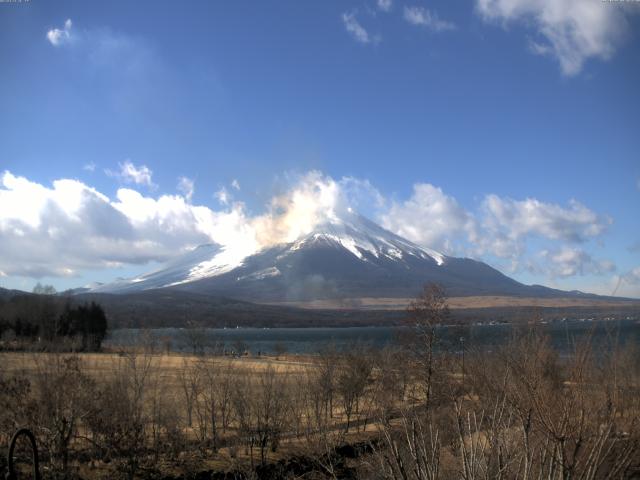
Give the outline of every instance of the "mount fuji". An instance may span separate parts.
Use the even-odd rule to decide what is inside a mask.
[[[235,255],[232,249],[210,244],[200,246],[170,262],[163,269],[135,278],[98,286],[89,290],[94,293],[133,293],[153,289],[179,290],[191,293],[218,295],[259,303],[300,302],[323,300],[356,299],[366,297],[413,298],[426,282],[436,282],[442,285],[450,296],[491,296],[546,297],[591,296],[577,292],[566,292],[541,286],[528,286],[514,280],[486,264],[472,259],[451,257],[417,245],[381,227],[363,216],[350,211],[339,217],[331,217],[294,241],[269,247],[247,256]]]

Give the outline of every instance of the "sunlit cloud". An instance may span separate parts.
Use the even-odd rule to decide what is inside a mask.
[[[414,185],[412,197],[402,202],[393,202],[388,210],[380,217],[381,223],[384,227],[418,244],[449,254],[457,253],[454,240],[472,235],[474,230],[474,221],[471,215],[460,206],[454,197],[445,194],[443,190],[430,184],[422,183]]]
[[[252,253],[256,247],[242,204],[220,211],[214,211],[207,207],[191,205],[184,196],[176,195],[162,195],[153,199],[127,187],[119,189],[114,200],[77,180],[63,179],[54,181],[51,188],[6,172],[0,178],[0,269],[8,275],[18,275],[34,277],[49,276],[66,276],[75,271],[90,268],[110,268],[127,264],[142,264],[152,261],[163,261],[200,244],[213,242],[223,245],[246,248]]]

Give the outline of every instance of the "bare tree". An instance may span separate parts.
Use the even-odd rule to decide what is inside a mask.
[[[441,457],[442,444],[438,429],[433,425],[431,421],[417,415],[415,411],[402,408],[398,424],[394,428],[389,419],[383,418],[379,424],[382,440],[382,447],[375,450],[375,455],[379,462],[379,469],[383,478],[393,480],[435,480],[441,477]]]
[[[139,355],[132,353],[119,358],[114,364],[112,376],[101,383],[96,402],[96,409],[87,418],[85,423],[92,436],[92,440],[106,458],[118,459],[118,467],[126,477],[132,480],[143,462],[147,444],[148,428],[150,423],[149,412],[146,407],[150,384],[155,373],[152,367],[152,354]]]
[[[359,413],[359,408],[360,400],[364,393],[370,376],[372,367],[371,361],[362,349],[353,348],[347,353],[343,354],[340,358],[340,362],[337,373],[337,391],[340,395],[343,411],[346,417],[345,432],[349,431],[353,414]]]
[[[286,382],[287,374],[282,372],[277,373],[270,365],[265,371],[258,372],[255,384],[246,378],[236,382],[233,398],[235,411],[241,431],[247,442],[250,450],[251,459],[253,463],[253,446],[259,447],[261,465],[266,464],[267,447],[271,446],[272,451],[276,451],[281,436],[287,424],[285,415],[287,411],[288,393]]]
[[[513,339],[511,343],[495,354],[476,354],[472,364],[470,385],[477,400],[472,401],[470,396],[454,401],[459,437],[457,444],[461,466],[461,475],[465,478],[579,479],[619,478],[640,453],[639,416],[638,402],[627,403],[625,393],[635,382],[621,372],[620,366],[624,364],[616,348],[606,349],[599,358],[593,356],[593,347],[589,341],[577,346],[570,357],[562,361],[550,346],[548,339],[535,330],[531,330]],[[625,371],[638,372],[637,361]]]
[[[0,444],[7,445],[11,437],[14,433],[21,425],[25,425],[31,417],[31,411],[34,407],[34,402],[32,396],[32,386],[31,382],[27,376],[21,373],[10,373],[0,372]]]
[[[93,409],[89,400],[95,383],[85,374],[79,357],[75,355],[47,354],[46,358],[35,357],[36,370],[34,380],[34,421],[38,438],[42,441],[50,455],[54,468],[58,468],[64,473],[68,472],[69,455],[71,443],[77,433],[78,425]]]
[[[183,358],[182,367],[178,374],[178,380],[183,397],[187,416],[187,425],[190,429],[193,424],[193,408],[201,388],[201,369],[187,358]]]
[[[317,393],[321,396],[316,399],[322,402],[325,415],[325,421],[333,417],[334,399],[336,376],[337,361],[338,355],[334,344],[329,344],[320,350],[317,359],[317,374],[313,377],[317,383]]]
[[[190,325],[182,330],[182,337],[187,347],[193,355],[203,355],[209,346],[210,348],[210,340],[209,335],[206,329],[194,325]]]
[[[198,376],[200,380],[200,387],[196,403],[196,409],[202,440],[209,439],[214,451],[218,449],[220,437],[220,431],[225,432],[229,425],[231,405],[231,378],[232,362],[225,360],[221,361],[214,358],[202,358],[193,366],[198,369]]]
[[[408,308],[408,320],[410,325],[414,330],[412,345],[421,373],[421,377],[424,389],[424,400],[425,406],[428,410],[432,398],[435,368],[434,348],[437,342],[437,327],[446,324],[449,319],[449,310],[445,291],[441,286],[432,283],[426,285],[418,297],[411,302]]]

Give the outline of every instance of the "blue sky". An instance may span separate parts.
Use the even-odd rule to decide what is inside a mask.
[[[30,289],[37,280],[62,288],[139,273],[202,241],[233,242],[255,234],[256,218],[280,220],[300,191],[318,208],[327,208],[317,197],[326,190],[391,229],[427,247],[482,259],[521,281],[596,292],[640,296],[640,134],[640,60],[640,3],[592,0],[483,0],[456,2],[382,0],[321,2],[65,2],[35,0],[0,5],[0,286]],[[74,251],[68,242],[82,237]]]

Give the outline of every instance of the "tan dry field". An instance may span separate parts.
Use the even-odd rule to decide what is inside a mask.
[[[188,367],[202,360],[213,361],[222,370],[229,366],[236,375],[248,375],[257,381],[259,375],[271,366],[277,374],[286,375],[290,382],[312,371],[316,366],[311,357],[302,355],[289,355],[235,358],[216,356],[198,356],[176,353],[151,354],[140,352],[135,355],[139,358],[146,358],[150,360],[150,371],[155,373],[158,382],[154,387],[160,390],[165,398],[171,398],[180,411],[185,408],[181,375]],[[70,356],[70,353],[54,354],[38,352],[0,352],[0,371],[6,374],[22,374],[28,377],[38,375],[38,372],[46,371],[47,366],[53,359],[53,355]],[[127,359],[126,354],[106,352],[104,353],[81,353],[76,355],[81,358],[82,370],[97,380],[106,379],[120,368],[123,368]],[[249,464],[249,454],[241,446],[233,456],[229,447],[222,447],[214,454],[199,456],[192,459],[198,471],[212,469],[218,471],[232,470]],[[371,423],[352,429],[345,435],[342,426],[346,418],[343,412],[336,405],[333,415],[334,432],[329,434],[346,442],[354,442],[366,439],[378,431],[377,424]],[[267,451],[268,462],[272,462],[295,455],[312,453],[311,446],[305,439],[291,436],[282,440],[277,452]],[[84,465],[80,466],[80,473],[87,478],[107,479],[113,477],[113,466],[95,461],[93,466]],[[185,472],[174,464],[161,461],[163,473],[168,474],[180,474]],[[191,429],[184,427],[187,437],[195,438],[196,419]],[[226,435],[232,436],[237,433],[233,425]],[[354,427],[357,422],[354,415]],[[254,457],[259,454],[254,451]]]
[[[235,358],[231,357],[206,357],[175,353],[151,354],[151,368],[159,369],[163,378],[176,380],[186,366],[192,365],[204,358],[214,360],[222,367],[228,366],[239,371],[257,373],[264,371],[270,366],[278,373],[304,373],[315,367],[310,358],[302,355],[289,355]],[[36,371],[38,367],[46,364],[49,357],[57,354],[26,352],[0,352],[0,369],[5,372],[22,372],[27,373]],[[89,374],[100,377],[112,371],[125,359],[121,353],[81,353],[77,354],[81,359],[83,366]]]
[[[489,308],[510,307],[554,307],[558,308],[567,307],[619,307],[623,306],[640,308],[640,301],[620,300],[606,300],[582,298],[546,298],[524,297],[494,296],[470,296],[468,297],[449,297],[447,301],[451,309]],[[317,300],[305,302],[288,302],[270,303],[274,305],[279,305],[313,309],[346,309],[361,308],[387,310],[402,310],[407,308],[413,298],[383,298],[363,297],[361,298],[350,298],[338,300]]]

